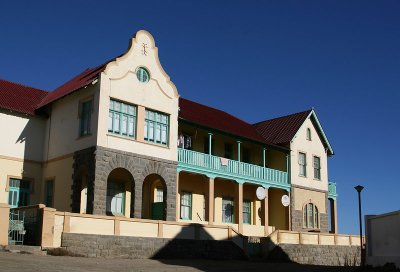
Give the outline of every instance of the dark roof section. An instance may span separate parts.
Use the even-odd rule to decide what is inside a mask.
[[[253,125],[258,133],[267,141],[279,145],[289,143],[293,138],[301,126],[312,111],[312,110],[305,111],[289,115],[268,120],[257,123]]]
[[[59,87],[48,93],[48,94],[38,106],[37,108],[40,108],[65,96],[81,88],[86,86],[92,82],[98,75],[100,73],[105,70],[105,66],[109,63],[107,62],[94,68],[89,68],[84,71],[67,82]]]
[[[252,140],[262,143],[271,144],[268,142],[256,132],[255,128],[250,124],[232,115],[220,110],[185,99],[181,97],[179,100],[179,118],[185,121],[224,132],[226,133],[235,135]]]
[[[48,92],[35,88],[26,86],[8,81],[0,79],[0,108],[22,113],[30,115],[35,115],[35,109],[38,105],[48,93]]]

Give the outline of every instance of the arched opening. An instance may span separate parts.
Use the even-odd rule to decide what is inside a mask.
[[[134,181],[131,174],[128,170],[121,168],[115,168],[109,175],[107,181],[106,207],[106,215],[123,215],[129,217],[131,213],[131,202],[133,202],[132,189]]]
[[[306,203],[303,207],[303,228],[312,230],[319,229],[320,226],[319,221],[320,223],[319,215],[319,211],[317,207],[317,206],[310,202],[311,203]]]
[[[148,219],[159,220],[166,220],[166,211],[167,189],[166,184],[164,180],[160,175],[156,174],[149,174],[145,179],[143,183],[142,200],[142,218]]]
[[[82,170],[81,175],[80,194],[80,213],[85,214],[89,211],[87,209],[88,207],[88,202],[87,204],[88,198],[88,185],[87,172],[86,168]]]

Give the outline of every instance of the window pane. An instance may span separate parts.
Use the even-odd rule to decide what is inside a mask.
[[[122,115],[121,129],[121,133],[124,135],[127,135],[127,117],[126,115]]]
[[[117,133],[121,132],[120,131],[120,115],[118,114],[114,114],[114,124],[113,122],[114,127],[113,131]]]
[[[108,125],[108,131],[112,131],[113,129],[113,113],[111,112],[109,112]]]

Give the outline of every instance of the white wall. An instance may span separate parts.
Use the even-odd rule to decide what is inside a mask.
[[[0,156],[5,156],[15,158],[33,160],[38,161],[42,161],[44,143],[45,119],[43,118],[4,111],[0,111],[0,127],[2,128],[0,146]]]
[[[139,31],[132,40],[129,50],[123,56],[108,64],[100,79],[101,85],[99,116],[99,132],[97,138],[97,145],[109,148],[116,149],[159,158],[176,161],[177,157],[178,105],[178,94],[176,88],[161,66],[158,57],[158,49],[151,34],[145,31]],[[120,100],[129,103],[134,104],[138,106],[137,126],[137,135],[136,139],[128,139],[108,133],[108,120],[109,104],[110,98]],[[167,113],[170,117],[169,136],[169,146],[167,147],[145,142],[143,138],[145,108]],[[145,67],[150,73],[150,80],[146,83],[139,82],[136,76],[136,69],[139,67]],[[144,53],[144,45],[146,45],[146,53]]]
[[[381,266],[389,262],[395,263],[398,268],[400,268],[400,211],[374,216],[369,215],[365,217],[366,232],[367,238],[366,260],[367,264],[375,266]]]
[[[326,191],[328,190],[328,172],[327,155],[323,143],[318,135],[317,131],[311,120],[307,119],[299,130],[296,135],[292,141],[291,146],[291,184]],[[299,166],[298,162],[299,156],[299,152],[306,153],[307,161],[306,172],[307,176],[305,177],[299,176]],[[321,173],[321,180],[314,179],[313,156],[317,156],[320,157]],[[311,131],[312,140],[310,141],[306,139],[308,127]]]
[[[10,177],[17,178],[23,178],[28,179],[32,182],[33,190],[30,201],[33,203],[38,202],[40,195],[41,165],[40,164],[43,154],[45,119],[38,117],[12,112],[2,110],[0,113],[0,126],[2,130],[1,134],[0,149],[0,203],[8,203],[8,193],[7,186]]]
[[[43,160],[45,161],[60,157],[74,152],[80,150],[96,145],[97,130],[99,99],[99,83],[93,85],[91,84],[51,104],[50,118],[48,118],[46,126],[45,139],[46,144],[45,147]],[[91,119],[91,135],[87,136],[79,137],[79,105],[80,101],[93,97],[93,109]]]

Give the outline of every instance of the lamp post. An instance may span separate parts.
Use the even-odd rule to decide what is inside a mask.
[[[362,232],[362,224],[361,207],[361,192],[364,188],[363,186],[359,185],[358,185],[354,187],[357,192],[358,192],[359,214],[359,219],[360,237],[360,245],[361,253],[360,258],[361,262],[361,266],[363,266],[364,262],[363,261],[363,249]]]

